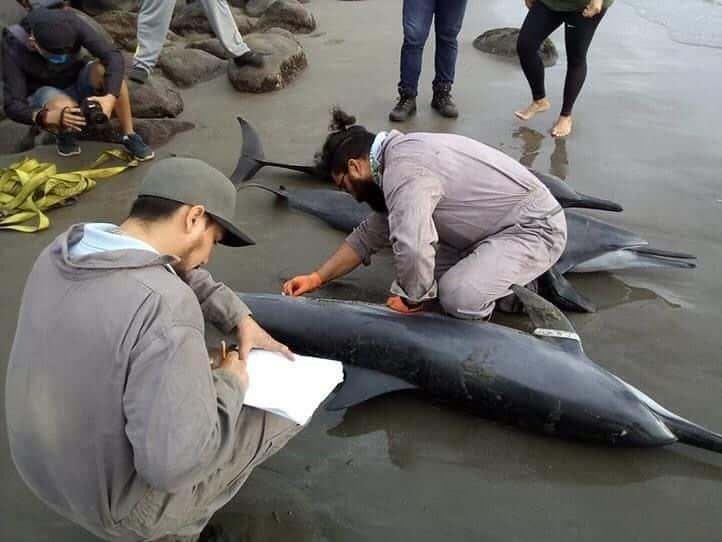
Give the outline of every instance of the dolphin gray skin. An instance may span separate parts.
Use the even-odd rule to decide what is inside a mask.
[[[315,166],[277,163],[265,160],[265,156],[260,138],[254,128],[242,118],[238,117],[242,131],[243,141],[240,156],[235,169],[230,178],[237,187],[253,178],[262,167],[271,166],[296,171],[315,177],[321,177]],[[533,174],[545,185],[564,208],[576,207],[619,212],[623,210],[622,206],[614,202],[575,192],[565,181],[553,176],[530,169]]]
[[[632,232],[623,229],[575,210],[565,210],[568,232],[567,246],[554,268],[561,275],[568,273],[608,271],[637,268],[657,267],[696,268],[694,255],[667,251],[647,246],[648,242]],[[372,211],[367,204],[358,202],[349,194],[337,190],[319,189],[307,189],[289,190],[282,186],[278,190],[254,183],[247,183],[242,188],[259,188],[270,192],[285,200],[290,208],[318,217],[332,227],[347,233],[353,230]]]
[[[239,294],[263,328],[298,353],[335,359],[344,363],[345,381],[326,408],[333,409],[347,408],[379,395],[398,390],[417,388],[437,400],[466,408],[484,417],[506,420],[549,435],[583,440],[615,446],[645,447],[660,446],[680,442],[722,453],[722,436],[692,423],[666,410],[643,393],[593,362],[585,354],[573,327],[559,310],[525,288],[512,286],[536,328],[533,335],[490,323],[476,324],[433,314],[399,315],[379,305],[262,294]]]

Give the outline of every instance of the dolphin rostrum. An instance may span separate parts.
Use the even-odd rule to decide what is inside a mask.
[[[241,126],[243,139],[240,156],[235,169],[230,178],[237,187],[253,178],[260,169],[266,166],[276,167],[304,173],[310,176],[321,177],[315,166],[278,163],[265,160],[265,156],[259,135],[251,125],[242,118],[237,117]],[[614,202],[579,193],[575,191],[564,181],[552,175],[546,174],[530,169],[533,174],[545,185],[564,208],[576,207],[619,212],[623,210],[622,206]]]
[[[491,323],[478,324],[434,314],[399,315],[381,306],[362,303],[290,297],[266,294],[239,294],[261,326],[298,353],[335,359],[344,363],[345,381],[327,406],[331,409],[347,408],[383,394],[402,389],[419,389],[432,398],[466,408],[481,416],[509,421],[549,435],[585,440],[615,446],[645,447],[662,446],[679,442],[722,453],[722,436],[671,413],[646,395],[589,359],[584,352],[578,335],[562,312],[524,287],[512,286],[514,293],[520,298],[536,329],[530,334]]]

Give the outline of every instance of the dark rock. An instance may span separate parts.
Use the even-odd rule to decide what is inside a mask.
[[[249,0],[245,5],[245,11],[249,16],[258,17],[264,14],[265,12],[276,0]]]
[[[249,66],[239,67],[232,62],[228,62],[228,76],[235,89],[239,91],[259,93],[276,90],[286,87],[307,65],[307,60],[304,52],[300,44],[292,34],[286,30],[278,28],[272,28],[266,32],[249,34],[245,39],[250,48],[265,55],[265,66],[261,68],[254,68]]]
[[[152,74],[146,84],[139,84],[132,81],[128,81],[131,100],[131,108],[134,116],[141,118],[153,118],[176,117],[184,110],[184,104],[181,95],[166,78],[158,74]]]
[[[97,15],[106,11],[130,11],[137,10],[137,0],[72,0],[72,6],[85,12],[91,15]]]
[[[188,44],[186,48],[201,50],[211,54],[221,59],[229,59],[231,58],[222,45],[219,39],[215,38],[211,38],[198,41],[194,41]]]
[[[117,11],[109,11],[95,17],[95,21],[101,25],[113,39],[120,48],[128,51],[135,52],[137,45],[137,14],[129,12]],[[171,31],[167,32],[165,45],[170,45],[182,39],[180,36]]]
[[[8,120],[0,122],[0,154],[11,154],[23,152],[32,149],[35,145],[35,134],[32,133],[29,126],[13,122]]]
[[[199,3],[193,3],[178,9],[171,22],[171,29],[175,32],[185,37],[201,34],[212,35],[213,31],[203,8]],[[244,13],[242,9],[235,7],[231,7],[234,19],[239,30],[242,35],[252,32],[256,27],[258,22],[257,19],[250,17]]]
[[[158,147],[168,142],[175,135],[195,128],[194,124],[189,122],[176,119],[134,119],[134,129],[143,139],[146,143],[152,147]],[[120,143],[122,136],[118,121],[114,119],[109,123],[86,130],[82,135],[80,139],[87,140],[102,141],[112,143]]]
[[[473,43],[474,47],[481,51],[511,59],[518,59],[516,48],[519,32],[517,28],[506,27],[487,31],[475,39]],[[546,39],[543,43],[540,50],[541,57],[543,62],[546,67],[553,66],[558,59],[558,54],[556,48],[550,39]]]
[[[294,33],[309,33],[314,31],[316,27],[316,23],[313,15],[308,12],[298,0],[278,0],[268,7],[259,21],[258,26],[263,29],[272,28],[283,28]]]
[[[101,24],[100,24],[91,17],[81,11],[71,8],[74,14],[94,29],[102,37],[107,41],[111,43],[114,42],[113,38],[110,33],[105,30]]]
[[[3,84],[1,79],[0,82],[0,121],[4,120],[6,117],[4,110]]]
[[[225,69],[227,62],[220,59],[204,51],[196,49],[187,49],[179,46],[164,48],[160,57],[158,65],[169,79],[179,87],[186,88],[202,82],[208,81],[221,75]]]
[[[141,118],[156,118],[175,117],[183,111],[184,103],[181,94],[173,84],[158,70],[150,75],[145,84],[139,84],[127,78],[133,117]],[[125,52],[124,56],[126,68],[126,78],[132,67],[132,54]]]

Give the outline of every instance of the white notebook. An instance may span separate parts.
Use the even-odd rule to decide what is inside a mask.
[[[343,367],[340,362],[325,359],[295,355],[295,360],[291,361],[279,354],[262,350],[252,350],[249,356],[247,366],[249,377],[249,386],[244,400],[245,404],[283,416],[301,425],[306,425],[317,408],[344,378]]]

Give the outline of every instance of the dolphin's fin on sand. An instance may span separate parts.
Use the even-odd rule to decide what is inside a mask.
[[[230,178],[234,185],[238,187],[243,183],[251,179],[263,166],[264,152],[258,133],[251,127],[249,123],[242,118],[237,118],[242,130],[242,139],[243,139],[240,156],[235,169]]]
[[[378,396],[397,391],[412,389],[418,389],[416,386],[392,375],[344,363],[344,381],[334,397],[324,406],[328,410],[341,410],[361,403]]]
[[[612,201],[591,196],[576,192],[570,185],[556,176],[529,169],[550,191],[557,201],[565,208],[584,208],[618,212],[622,211],[623,207],[617,203]]]
[[[581,341],[575,329],[563,313],[551,303],[525,287],[513,284],[511,288],[521,302],[535,329],[533,334],[542,339],[555,344],[568,352],[578,354],[583,352]]]
[[[552,267],[552,268],[538,278],[539,293],[546,299],[562,310],[567,311],[586,313],[591,313],[596,312],[596,308],[593,302],[577,291],[575,287],[560,273]]]
[[[257,188],[272,193],[281,198],[287,199],[288,194],[284,186],[281,186],[277,189],[272,188],[258,183],[248,183],[240,186],[239,190],[247,188]]]

